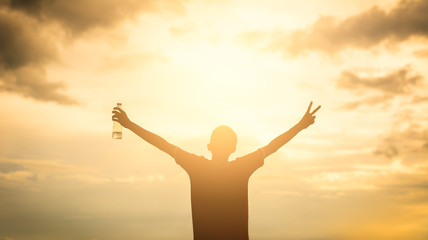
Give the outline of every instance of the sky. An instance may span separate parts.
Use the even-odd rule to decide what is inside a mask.
[[[263,167],[255,172],[249,182],[249,225],[250,240],[424,240],[428,239],[428,33],[428,0],[268,0],[264,1],[246,0],[74,0],[0,0],[0,163],[0,240],[137,239],[170,240],[192,239],[189,179],[185,172],[168,156],[124,128],[122,140],[112,140],[111,110],[119,101],[132,121],[186,150],[210,158],[210,153],[206,147],[212,130],[219,125],[229,125],[238,135],[237,150],[230,160],[262,147],[297,123],[311,101],[323,107],[317,112],[315,124],[304,130],[277,152],[267,158]]]

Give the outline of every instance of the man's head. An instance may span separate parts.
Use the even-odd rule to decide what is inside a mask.
[[[214,129],[211,135],[210,143],[207,145],[208,149],[212,154],[214,157],[214,155],[222,157],[226,157],[226,161],[228,157],[228,156],[236,150],[237,139],[237,135],[236,134],[230,127],[222,125]]]

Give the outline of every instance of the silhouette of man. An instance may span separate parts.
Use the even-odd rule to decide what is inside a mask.
[[[276,138],[267,145],[247,155],[240,157],[233,161],[228,161],[229,155],[235,151],[237,142],[237,136],[233,130],[226,126],[220,126],[215,129],[207,146],[212,155],[212,160],[187,152],[165,140],[159,136],[142,128],[130,120],[122,109],[114,107],[112,119],[118,122],[124,127],[129,129],[146,141],[170,155],[189,175],[191,187],[191,200],[194,240],[248,240],[248,181],[253,172],[263,165],[266,157],[275,152],[302,130],[314,123],[315,118],[314,114],[321,106],[311,112],[312,101],[306,112],[300,121],[289,130]]]

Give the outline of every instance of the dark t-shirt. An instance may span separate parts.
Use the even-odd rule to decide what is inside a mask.
[[[262,166],[265,158],[263,148],[230,162],[219,163],[209,160],[204,157],[189,153],[177,147],[174,158],[179,165],[185,169],[189,176],[191,185],[192,217],[193,221],[193,231],[195,240],[209,240],[213,239],[224,240],[248,240],[248,182],[249,178],[255,170]]]

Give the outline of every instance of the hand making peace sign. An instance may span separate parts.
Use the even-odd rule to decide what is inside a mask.
[[[313,124],[316,117],[316,116],[313,115],[322,107],[320,105],[315,109],[311,112],[310,113],[313,102],[311,101],[309,105],[307,110],[302,118],[298,124],[304,129]]]

